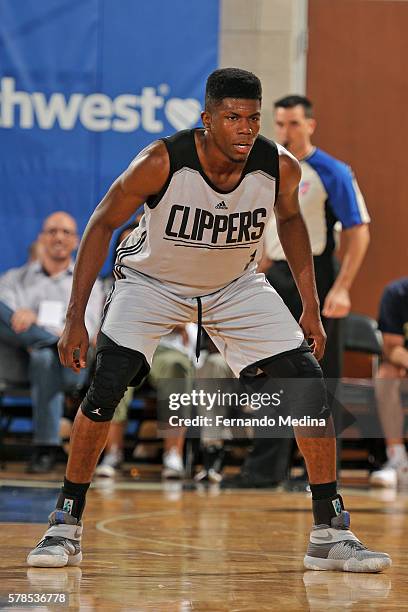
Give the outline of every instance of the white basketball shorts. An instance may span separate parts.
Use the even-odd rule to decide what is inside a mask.
[[[236,376],[246,367],[258,361],[299,347],[304,340],[303,332],[276,291],[265,279],[264,274],[249,272],[220,290],[200,298],[202,303],[202,325]],[[172,291],[162,282],[132,270],[125,269],[126,278],[116,281],[112,292],[107,299],[102,327],[102,332],[117,344],[143,353],[150,365],[161,336],[171,332],[176,325],[197,321],[197,298],[180,296]]]

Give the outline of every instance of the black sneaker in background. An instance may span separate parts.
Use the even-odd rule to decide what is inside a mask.
[[[221,489],[257,489],[261,488],[272,489],[276,488],[282,483],[262,478],[253,475],[246,472],[242,472],[232,477],[224,478],[220,484]]]
[[[56,449],[53,447],[40,447],[35,449],[30,459],[26,469],[26,473],[37,474],[42,474],[47,473],[52,471],[56,464]]]

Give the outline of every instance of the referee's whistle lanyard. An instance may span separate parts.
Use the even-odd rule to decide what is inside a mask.
[[[196,349],[196,353],[195,351],[197,362],[199,361],[201,344],[202,321],[202,305],[201,298],[197,296],[197,328]]]

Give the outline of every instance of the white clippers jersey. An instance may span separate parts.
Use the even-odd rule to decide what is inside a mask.
[[[216,188],[204,173],[197,154],[193,129],[179,132],[171,137],[163,139],[169,153],[170,169],[168,180],[160,193],[147,200],[139,227],[132,232],[118,248],[115,269],[116,278],[124,278],[134,270],[165,283],[172,292],[188,297],[197,297],[215,292],[241,276],[247,271],[255,271],[257,262],[262,258],[264,229],[273,209],[279,181],[279,158],[277,145],[261,136],[257,138],[246,163],[240,182],[232,191],[224,192]]]

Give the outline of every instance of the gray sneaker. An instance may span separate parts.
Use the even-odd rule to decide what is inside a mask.
[[[334,517],[331,521],[331,526],[325,525],[315,525],[311,532],[310,540],[304,561],[304,565],[307,569],[318,570],[333,570],[349,572],[379,572],[391,566],[391,559],[388,554],[368,550],[349,529],[350,525],[349,513],[343,510],[339,516]]]
[[[78,565],[82,559],[82,555],[80,545],[82,533],[82,523],[68,513],[61,510],[56,510],[49,515],[49,528],[35,548],[28,554],[27,561],[28,565],[36,567],[63,567],[67,565]]]

